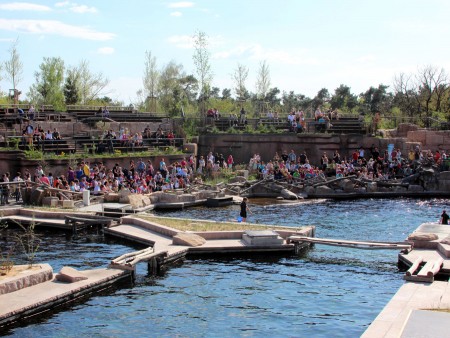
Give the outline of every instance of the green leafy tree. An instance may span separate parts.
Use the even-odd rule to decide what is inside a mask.
[[[337,88],[336,87],[335,92],[331,98],[330,103],[332,109],[339,109],[345,111],[350,111],[358,105],[358,101],[356,96],[350,92],[350,87],[342,84]]]
[[[387,92],[389,86],[381,84],[377,87],[371,87],[365,92],[360,94],[362,109],[362,111],[371,113],[372,114],[379,112],[385,114],[391,107],[393,98],[391,93]]]
[[[224,100],[231,99],[231,89],[224,88],[222,91],[222,94],[221,99]]]
[[[78,79],[77,84],[79,100],[81,104],[88,104],[99,97],[102,94],[109,83],[109,80],[101,72],[97,73],[92,72],[89,67],[89,62],[85,60],[82,60],[77,67],[73,69]]]
[[[77,72],[71,69],[69,69],[67,73],[67,75],[64,86],[64,93],[65,101],[66,105],[73,105],[78,103],[79,101],[78,91],[77,84],[78,80],[78,76]]]
[[[321,88],[311,102],[313,111],[314,110],[316,109],[320,106],[322,106],[330,100],[330,95],[328,89],[324,88]]]
[[[32,102],[36,102],[39,104],[51,104],[58,110],[64,110],[64,95],[63,91],[64,75],[64,62],[61,58],[53,57],[49,58],[45,57],[39,67],[39,71],[35,72],[35,83],[30,87],[30,91],[28,95],[32,100]]]

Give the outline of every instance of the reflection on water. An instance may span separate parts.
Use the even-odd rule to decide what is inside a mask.
[[[135,287],[120,289],[110,295],[92,298],[85,303],[53,316],[42,323],[8,331],[11,336],[70,337],[77,336],[160,336],[164,337],[181,336],[195,337],[276,336],[359,337],[404,281],[396,268],[398,251],[374,251],[316,245],[302,257],[281,257],[261,256],[251,259],[239,257],[190,259],[181,264],[169,268],[162,277],[148,277],[145,264],[138,265],[138,276]],[[300,225],[312,224],[317,226],[316,237],[387,241],[401,241],[422,222],[437,220],[443,208],[448,208],[447,200],[431,200],[427,201],[394,199],[396,200],[362,200],[341,202],[321,201],[317,203],[249,203],[254,214],[248,221],[296,227]],[[39,256],[39,260],[47,260],[56,270],[67,264],[82,268],[89,266],[105,266],[109,259],[130,250],[122,244],[84,241],[74,243],[66,240],[65,236],[47,233],[45,237],[49,250]],[[197,208],[163,214],[167,216],[222,220],[236,218],[239,212],[239,205],[226,208],[215,209]]]

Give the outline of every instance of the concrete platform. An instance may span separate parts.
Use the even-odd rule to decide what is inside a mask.
[[[411,316],[412,311],[438,309],[450,309],[450,284],[447,282],[436,281],[431,284],[407,282],[402,286],[364,333],[362,337],[366,338],[397,337],[440,337],[449,336],[448,329],[450,322],[450,316],[440,317],[440,320],[444,319],[445,323],[438,324],[447,328],[441,331],[439,335],[430,335],[433,322],[428,322],[430,315],[422,311],[418,312]],[[414,327],[414,336],[407,335],[410,330]],[[422,325],[415,325],[419,322]],[[432,319],[437,320],[437,316]]]
[[[1,295],[0,310],[0,326],[12,323],[19,320],[24,320],[29,317],[47,310],[53,310],[56,306],[61,305],[98,290],[103,289],[121,280],[130,278],[128,273],[122,270],[110,269],[96,269],[94,270],[86,270],[82,272],[88,277],[88,279],[73,283],[65,283],[59,282],[55,279],[30,287],[6,294]]]

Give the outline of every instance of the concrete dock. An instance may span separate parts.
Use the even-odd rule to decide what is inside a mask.
[[[189,254],[246,253],[281,253],[294,254],[300,246],[309,246],[309,244],[287,243],[288,237],[292,235],[313,236],[315,228],[310,226],[289,230],[272,226],[276,231],[271,230],[261,231],[262,235],[258,237],[258,231],[247,232],[247,235],[255,236],[253,244],[252,238],[245,240],[245,230],[229,231],[184,232],[133,215],[122,217],[122,224],[104,228],[104,234],[138,243],[150,248],[149,254],[144,257],[140,256],[136,262],[144,261],[148,262],[149,271],[156,272],[161,266],[183,258]],[[0,327],[23,321],[32,316],[71,302],[82,297],[86,297],[99,290],[107,288],[120,281],[127,280],[131,281],[134,275],[134,265],[129,265],[126,259],[124,264],[116,264],[113,259],[108,268],[79,271],[79,275],[88,279],[67,283],[59,281],[54,278],[32,285],[0,295]],[[25,224],[34,224],[65,229],[70,229],[65,220],[66,215],[83,217],[83,214],[63,212],[59,213],[43,210],[10,209],[2,215],[2,219],[6,221],[15,221]],[[185,237],[196,236],[202,240],[199,244],[188,243],[184,245],[177,242],[176,238],[181,232]],[[241,223],[242,229],[246,227],[245,223]],[[31,275],[30,279],[36,278]]]
[[[435,261],[443,262],[435,276],[431,276],[430,271],[428,273],[429,278],[427,282],[421,281],[406,281],[368,328],[362,336],[366,338],[393,337],[427,337],[450,336],[447,332],[450,321],[450,285],[448,281],[450,274],[450,247],[447,243],[450,235],[450,226],[433,223],[423,223],[407,238],[413,245],[413,250],[399,254],[399,263],[411,267],[417,261],[421,262],[417,270],[426,269],[427,263]],[[434,277],[440,279],[435,281]]]

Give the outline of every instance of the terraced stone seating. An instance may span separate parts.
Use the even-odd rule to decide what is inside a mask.
[[[342,134],[366,134],[366,128],[363,121],[360,120],[359,117],[342,117],[338,120],[331,120],[330,125],[327,132],[331,133]]]

